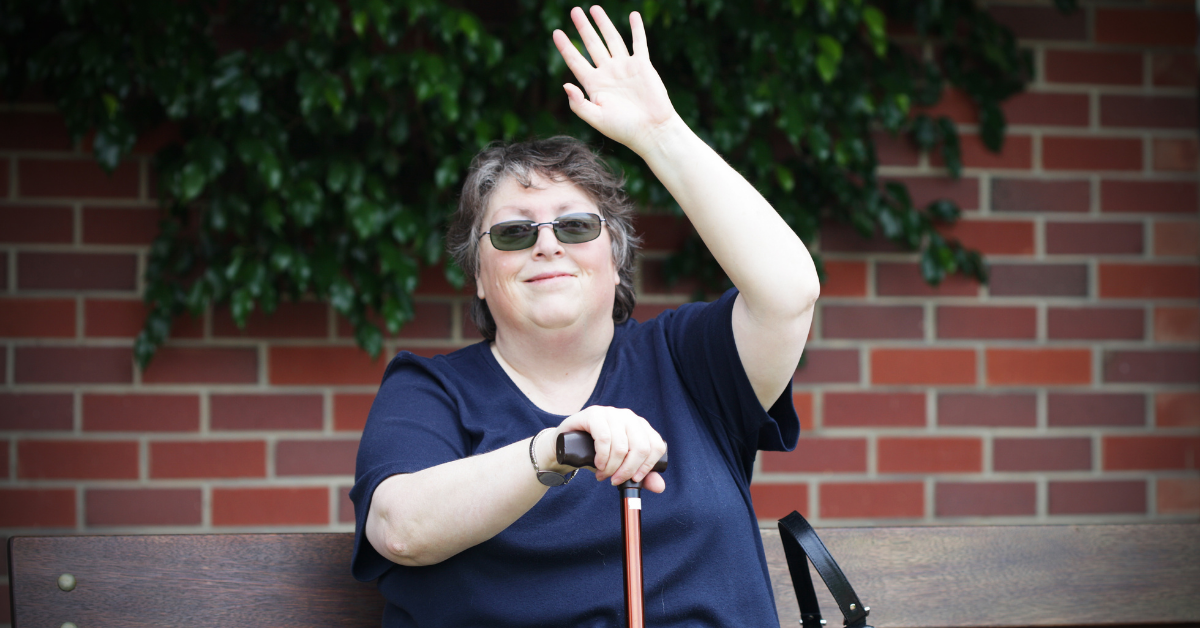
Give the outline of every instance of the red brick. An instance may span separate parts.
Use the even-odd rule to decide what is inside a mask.
[[[1086,50],[1056,50],[1050,49],[1045,51],[1044,61],[1045,67],[1045,80],[1052,83],[1114,85],[1140,86],[1143,81],[1143,55],[1139,52],[1121,52]]]
[[[0,289],[7,290],[8,288],[8,254],[0,254]],[[0,167],[4,166],[2,162],[0,162]]]
[[[992,210],[999,212],[1061,212],[1084,213],[1090,210],[1090,185],[1089,181],[1062,180],[1007,179],[998,178],[992,180],[991,198]]]
[[[212,499],[212,525],[217,526],[275,526],[298,525],[329,525],[329,495],[327,487],[314,488],[214,488]]]
[[[0,337],[15,337],[68,338],[75,337],[76,316],[75,315],[76,305],[74,299],[20,299],[0,298]]]
[[[689,220],[685,217],[666,214],[637,214],[634,224],[636,234],[642,237],[642,250],[649,251],[678,251],[694,230]]]
[[[283,440],[276,443],[275,456],[275,470],[277,476],[303,476],[354,475],[358,440]]]
[[[1031,482],[938,482],[935,489],[935,515],[940,518],[972,517],[1036,516],[1036,484]]]
[[[1034,239],[1034,226],[1031,221],[1017,220],[964,220],[951,225],[939,226],[937,230],[948,239],[958,239],[965,248],[978,250],[985,255],[1031,255],[1035,252]]]
[[[855,349],[823,349],[806,347],[804,351],[804,363],[796,372],[793,378],[793,382],[800,384],[845,383],[859,383],[861,379],[859,368],[859,351]]]
[[[199,398],[195,395],[94,394],[84,394],[83,399],[83,430],[88,431],[170,432],[194,432],[199,430]]]
[[[798,511],[803,514],[808,512],[808,486],[804,484],[764,484],[755,482],[751,485],[750,490],[756,517],[760,519],[769,519],[776,520],[787,516],[793,511]]]
[[[953,437],[880,437],[877,443],[877,464],[879,473],[976,473],[982,471],[982,442],[979,438]]]
[[[1090,438],[1041,438],[996,438],[993,442],[993,469],[997,472],[1087,471],[1092,469],[1092,444]]]
[[[131,199],[139,197],[139,169],[136,163],[126,161],[119,165],[111,175],[103,170],[93,159],[41,159],[25,158],[18,161],[18,176],[20,195],[26,198],[122,198]]]
[[[997,263],[990,266],[989,289],[991,296],[1041,296],[1084,297],[1088,295],[1088,266],[1084,264],[1003,264]]]
[[[214,394],[210,400],[210,428],[216,430],[321,430],[324,424],[323,396],[314,394],[304,395],[259,394]]]
[[[1128,514],[1145,514],[1147,505],[1146,484],[1145,480],[1088,481],[1051,481],[1048,486],[1049,508],[1049,515]]]
[[[68,207],[32,206],[9,206],[0,208],[0,243],[35,243],[68,244],[73,241],[73,211]]]
[[[1046,170],[1082,170],[1086,171],[1105,170],[1119,171],[1123,170],[1137,171],[1142,169],[1142,140],[1138,138],[1062,137],[1047,136],[1042,138],[1042,164]]]
[[[339,487],[338,523],[355,523],[356,520],[353,501],[349,499],[349,493],[352,487]]]
[[[1135,8],[1131,9],[1103,7],[1097,7],[1095,11],[1094,34],[1096,43],[1140,45],[1157,47],[1170,46],[1194,46],[1196,41],[1196,20],[1194,11],[1160,10]]]
[[[1103,377],[1105,382],[1187,384],[1194,384],[1200,380],[1200,352],[1192,351],[1108,351],[1104,357]]]
[[[1036,339],[1037,321],[1036,309],[1031,307],[959,306],[939,306],[936,311],[937,321],[937,334],[939,339]]]
[[[46,394],[0,393],[0,430],[57,430],[71,430],[73,426],[73,399],[71,394]]]
[[[904,134],[893,136],[885,131],[871,134],[878,162],[881,166],[915,166],[919,164],[920,152],[917,146],[908,135]]]
[[[432,358],[439,355],[445,355],[455,351],[460,347],[452,346],[437,346],[433,347],[425,346],[413,346],[399,345],[396,351],[407,351],[421,357]]]
[[[155,207],[135,208],[85,207],[83,211],[83,243],[90,244],[132,245],[150,245],[160,232],[159,223],[163,217],[161,211]]]
[[[913,296],[932,297],[977,296],[979,292],[979,285],[974,279],[961,275],[949,275],[936,287],[927,284],[921,274],[918,264],[903,262],[889,262],[877,261],[876,266],[876,295],[881,296]]]
[[[1051,6],[1014,6],[997,5],[988,7],[988,12],[996,21],[1012,30],[1015,35],[1022,39],[1045,40],[1084,41],[1088,39],[1085,11],[1078,10],[1066,15]]]
[[[861,297],[867,295],[867,267],[866,262],[825,260],[824,265],[826,280],[821,287],[821,297]]]
[[[151,442],[150,447],[150,477],[154,479],[183,478],[217,478],[266,477],[266,444],[262,441],[205,441],[201,442]]]
[[[1157,514],[1178,515],[1200,515],[1200,478],[1158,478],[1157,483]]]
[[[22,479],[136,479],[138,475],[138,443],[119,441],[77,441],[55,440],[51,441],[22,441],[18,443],[18,461],[17,476]]]
[[[1200,437],[1168,436],[1106,436],[1103,440],[1103,465],[1105,471],[1191,470],[1198,470],[1200,463],[1197,459],[1200,454]]]
[[[631,316],[634,320],[641,322],[646,322],[655,318],[662,313],[669,310],[675,309],[678,305],[669,303],[638,303],[635,307]],[[465,326],[469,326],[474,330],[474,325],[467,320],[465,312],[469,311],[469,307],[464,309],[464,318],[463,322]]]
[[[987,384],[992,385],[1070,385],[1091,383],[1091,351],[1087,349],[1013,349],[987,348],[986,356]]]
[[[482,340],[483,336],[478,330],[473,321],[470,314],[471,306],[468,301],[461,307],[461,325],[460,329],[463,339],[469,341]],[[635,318],[635,320],[644,321],[650,318]],[[655,316],[663,310],[659,310],[654,313]]]
[[[371,394],[336,394],[333,399],[334,427],[335,431],[354,431],[361,432],[365,426],[375,395]]]
[[[811,431],[815,429],[814,414],[814,407],[813,394],[806,392],[793,392],[792,396],[793,400],[793,404],[799,419],[800,427],[803,432]]]
[[[821,425],[825,428],[864,427],[924,427],[926,423],[925,395],[920,393],[839,392],[826,392],[824,396],[823,419]]]
[[[398,334],[391,334],[387,331],[385,323],[382,317],[375,315],[371,316],[370,320],[379,326],[386,338],[420,338],[449,339],[452,332],[451,303],[419,301],[414,304],[414,317],[407,323],[402,326]],[[350,322],[341,316],[337,316],[337,336],[341,338],[354,338],[354,330]]]
[[[356,347],[313,346],[299,347],[271,347],[269,355],[270,383],[274,385],[330,385],[379,384],[387,361],[381,358],[373,360],[364,352]]]
[[[1031,136],[1009,134],[1005,136],[1003,145],[1000,153],[993,152],[983,144],[982,140],[978,135],[964,133],[960,135],[960,148],[963,167],[972,168],[1001,169],[1020,169],[1027,170],[1032,168],[1032,140]],[[936,167],[945,166],[940,152],[934,152],[930,157],[931,165]]]
[[[1099,289],[1101,298],[1131,298],[1135,299],[1158,298],[1183,298],[1192,299],[1200,297],[1200,266],[1192,265],[1100,263],[1099,268]]]
[[[762,452],[762,471],[767,472],[818,473],[867,473],[867,443],[865,438],[801,437],[798,442],[795,450],[791,452]]]
[[[1155,171],[1174,172],[1195,172],[1200,165],[1198,144],[1195,138],[1153,138],[1153,167]]]
[[[1154,319],[1155,341],[1165,343],[1176,342],[1195,343],[1200,342],[1200,308],[1192,307],[1158,307],[1155,311]]]
[[[4,508],[0,508],[0,527],[11,528],[74,528],[76,524],[75,501],[75,489],[38,489],[0,488],[0,503],[4,503]]]
[[[1088,94],[1070,93],[1022,92],[1011,97],[1003,103],[1002,107],[1009,125],[1063,126],[1086,127],[1090,122],[1090,106]]]
[[[1197,124],[1197,100],[1193,97],[1122,95],[1101,95],[1100,100],[1100,117],[1101,125],[1107,127],[1170,128],[1185,129],[1194,129]]]
[[[432,267],[422,267],[419,273],[417,294],[424,296],[454,296],[469,295],[470,293],[467,289],[470,285],[469,280],[463,289],[455,289],[446,278],[444,266],[439,265]]]
[[[1169,428],[1174,427],[1200,427],[1200,393],[1192,392],[1160,392],[1155,395],[1156,417],[1155,423],[1157,427]]]
[[[1031,393],[940,393],[937,402],[937,426],[942,427],[1035,427],[1037,423],[1037,397]]]
[[[86,299],[85,304],[84,319],[84,334],[88,337],[135,338],[143,328],[149,308],[140,300],[130,299]],[[187,314],[182,314],[175,319],[170,334],[170,338],[202,338],[204,334],[204,320]]]
[[[853,339],[924,339],[923,308],[919,306],[834,305],[826,305],[821,307],[822,337],[826,339],[840,338]]]
[[[1200,223],[1195,222],[1163,221],[1156,221],[1154,228],[1154,251],[1156,256],[1163,257],[1200,257]]]
[[[827,222],[820,227],[820,245],[822,253],[865,253],[888,252],[904,252],[905,248],[885,238],[879,229],[875,230],[869,238],[865,237],[849,224],[834,222]]]
[[[923,113],[935,118],[942,116],[947,116],[957,123],[973,124],[978,122],[978,113],[976,105],[967,93],[959,89],[949,86],[944,88],[937,103],[931,107],[915,107],[912,114]]]
[[[17,285],[23,290],[111,290],[130,291],[136,288],[137,260],[135,255],[120,253],[60,253],[22,252],[18,255]]]
[[[874,483],[822,483],[818,490],[820,518],[825,519],[856,518],[921,518],[924,513],[924,488],[921,482],[878,482]]]
[[[15,379],[17,383],[132,383],[132,349],[124,347],[55,347],[33,346],[15,348]]]
[[[1050,393],[1048,397],[1047,409],[1048,423],[1049,427],[1140,427],[1146,425],[1145,407],[1145,398],[1144,394],[1122,393]]]
[[[197,348],[167,347],[159,349],[153,360],[143,373],[142,381],[149,384],[168,383],[258,383],[257,351],[252,348],[219,348],[213,347]]]
[[[944,199],[955,202],[962,210],[975,210],[980,208],[980,198],[979,179],[974,177],[965,177],[955,180],[944,176],[932,177],[893,177],[888,179],[905,184],[915,207],[922,208],[935,201]]]
[[[238,328],[228,307],[216,308],[213,313],[212,333],[214,337],[306,338],[328,338],[328,305],[320,302],[285,302],[280,304],[274,313],[267,314],[258,308],[248,316],[244,330]]]
[[[1101,211],[1107,213],[1117,212],[1132,213],[1172,213],[1195,214],[1200,206],[1198,202],[1197,185],[1194,181],[1171,181],[1101,180]]]
[[[91,488],[86,491],[85,521],[88,526],[164,526],[201,525],[202,494],[200,489],[101,489]]]
[[[694,277],[688,276],[678,277],[674,283],[669,281],[664,260],[643,259],[640,274],[642,282],[640,294],[661,294],[691,296],[701,289],[699,281]]]
[[[1140,255],[1143,251],[1143,230],[1142,223],[1100,222],[1048,222],[1045,226],[1045,241],[1046,253],[1052,255]]]
[[[871,383],[877,385],[901,385],[908,384],[931,385],[968,385],[976,383],[976,353],[974,349],[890,349],[876,348],[870,352],[871,368]]]
[[[1195,87],[1197,83],[1197,60],[1195,53],[1151,53],[1151,67],[1152,81],[1155,86],[1168,86]]]
[[[0,136],[0,150],[21,151],[72,151],[74,145],[61,114],[41,112],[10,111],[0,113],[0,126],[4,131]]]

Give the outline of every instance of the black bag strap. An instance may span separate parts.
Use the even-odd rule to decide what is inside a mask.
[[[794,511],[778,522],[786,558],[801,612],[801,623],[804,628],[821,628],[824,624],[807,564],[810,559],[832,594],[844,617],[844,625],[848,628],[872,628],[866,625],[869,607],[864,607],[839,567],[807,521],[798,512]]]

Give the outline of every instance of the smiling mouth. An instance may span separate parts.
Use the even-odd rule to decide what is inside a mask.
[[[539,275],[525,281],[528,283],[538,283],[540,282],[559,278],[572,277],[572,275],[568,273],[549,273],[547,274]]]

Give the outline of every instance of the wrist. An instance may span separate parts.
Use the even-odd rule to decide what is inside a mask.
[[[553,428],[546,428],[534,436],[537,440],[535,452],[538,461],[538,465],[541,470],[564,474],[570,473],[575,468],[567,465],[561,465],[557,462],[556,447],[557,430]]]
[[[695,150],[694,142],[703,142],[677,113],[669,119],[644,135],[644,140],[634,151],[653,168],[655,164],[674,161],[681,155]]]

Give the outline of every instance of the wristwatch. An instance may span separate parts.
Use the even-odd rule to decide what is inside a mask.
[[[531,461],[535,470],[538,481],[544,485],[550,487],[562,486],[570,482],[577,473],[578,469],[573,470],[569,475],[560,474],[556,472],[550,471],[540,470],[535,453],[536,442],[544,430],[537,433],[531,440],[529,452]]]

